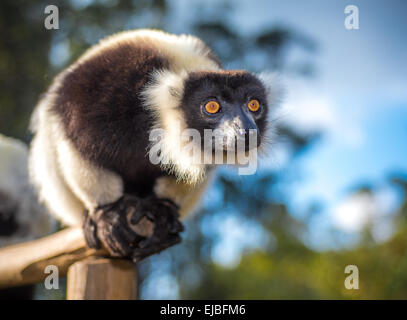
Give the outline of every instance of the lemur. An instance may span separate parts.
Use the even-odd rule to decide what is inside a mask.
[[[189,155],[179,151],[177,147],[184,145],[176,128],[193,128],[204,136],[205,129],[220,130],[227,136],[247,138],[248,132],[257,132],[256,147],[261,147],[266,140],[269,125],[268,112],[279,99],[275,94],[273,78],[268,74],[255,74],[242,70],[225,70],[216,56],[200,38],[189,35],[174,35],[154,30],[136,30],[118,33],[101,41],[83,54],[77,61],[57,75],[47,91],[41,98],[32,115],[31,128],[34,135],[30,150],[29,165],[30,177],[38,189],[40,198],[54,215],[66,225],[83,225],[87,245],[94,248],[106,247],[112,256],[133,258],[134,262],[181,241],[179,234],[184,228],[179,220],[191,212],[202,195],[215,165],[193,163]],[[167,164],[153,164],[148,155],[151,146],[149,136],[152,129],[163,129],[161,155],[168,160]],[[154,230],[142,230],[140,221],[153,221]]]

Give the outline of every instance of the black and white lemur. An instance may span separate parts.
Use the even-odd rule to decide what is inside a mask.
[[[255,75],[243,70],[224,70],[214,53],[197,37],[186,35],[174,35],[152,30],[137,30],[120,33],[107,38],[88,50],[74,63],[58,75],[39,102],[32,116],[33,139],[30,152],[29,167],[31,179],[37,187],[41,199],[55,216],[68,226],[82,224],[88,245],[96,248],[104,245],[113,256],[128,257],[138,260],[180,241],[179,233],[184,228],[177,218],[186,216],[201,197],[213,165],[193,163],[188,154],[177,151],[182,142],[175,127],[194,128],[204,135],[204,129],[220,129],[229,135],[247,134],[249,128],[257,130],[257,146],[264,144],[269,121],[267,117],[272,105],[279,100],[274,94],[273,78],[266,74]],[[169,165],[152,164],[148,155],[150,146],[149,135],[153,128],[162,128],[165,132],[161,152],[169,161]],[[154,222],[154,231],[147,233],[133,227],[144,218]]]

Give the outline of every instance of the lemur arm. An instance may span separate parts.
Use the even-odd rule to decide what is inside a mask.
[[[118,175],[110,171],[96,166],[81,157],[68,140],[59,142],[57,149],[61,171],[67,183],[75,194],[84,204],[86,208],[84,223],[84,231],[87,242],[90,247],[98,248],[102,245],[107,248],[112,256],[131,257],[135,262],[147,256],[158,252],[181,241],[179,234],[183,229],[183,225],[178,220],[179,215],[177,206],[171,197],[161,198],[155,195],[145,198],[124,194],[123,181]]]
[[[211,172],[206,172],[206,179],[192,186],[178,181],[173,177],[165,177],[158,179],[158,180],[154,189],[155,195],[160,198],[166,198],[170,199],[176,203],[180,207],[179,211],[181,218],[186,217],[189,213],[193,212],[202,197],[202,195],[207,187],[211,180]]]
[[[120,199],[124,194],[123,182],[120,176],[110,171],[99,167],[84,159],[68,140],[63,140],[58,143],[57,149],[58,161],[65,180],[71,189],[75,194],[84,204],[91,215],[97,207],[112,203]]]

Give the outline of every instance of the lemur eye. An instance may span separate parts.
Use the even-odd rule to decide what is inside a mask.
[[[259,110],[260,106],[260,104],[258,100],[252,99],[254,100],[250,100],[248,104],[248,107],[250,111],[255,112]]]
[[[213,114],[218,112],[220,108],[220,106],[218,102],[214,101],[208,101],[205,106],[205,110],[209,113]]]

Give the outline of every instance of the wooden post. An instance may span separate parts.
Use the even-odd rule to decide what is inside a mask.
[[[137,298],[137,272],[135,267],[132,262],[127,260],[111,259],[93,257],[75,263],[69,267],[67,277],[67,300],[133,300]]]

